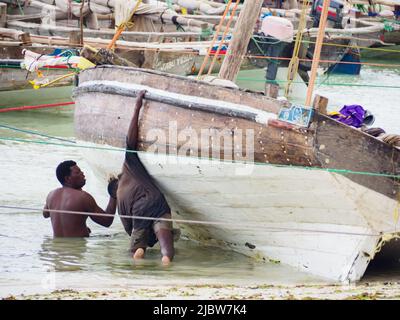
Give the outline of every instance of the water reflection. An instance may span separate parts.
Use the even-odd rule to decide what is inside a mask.
[[[40,260],[43,261],[45,266],[55,271],[79,271],[84,269],[85,255],[87,251],[87,239],[83,238],[61,238],[45,237],[41,245],[41,249],[39,253]]]

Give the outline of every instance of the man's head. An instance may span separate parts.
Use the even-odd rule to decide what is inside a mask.
[[[56,170],[56,174],[57,178],[63,186],[70,187],[76,189],[80,189],[84,186],[86,182],[85,177],[83,173],[74,161],[70,160],[63,162],[59,164]]]

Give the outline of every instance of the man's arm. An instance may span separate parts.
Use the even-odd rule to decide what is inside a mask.
[[[136,150],[137,146],[138,138],[138,129],[139,125],[138,122],[140,110],[143,104],[143,99],[146,92],[147,91],[143,90],[138,93],[136,102],[133,116],[128,130],[127,139],[127,148],[130,150]]]
[[[109,227],[113,223],[114,217],[116,211],[117,201],[116,199],[110,196],[110,198],[107,207],[105,211],[97,205],[96,201],[95,200],[91,195],[87,193],[86,205],[85,207],[87,208],[87,212],[91,213],[102,214],[107,214],[107,216],[95,215],[89,215],[92,220],[97,223],[105,227]]]
[[[43,209],[43,217],[45,218],[49,218],[50,216],[50,211],[48,211],[49,207],[49,204],[48,206],[50,196],[52,193],[53,192],[49,193],[49,195],[47,196],[45,205]]]

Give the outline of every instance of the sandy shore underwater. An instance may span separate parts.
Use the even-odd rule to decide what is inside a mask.
[[[3,300],[75,300],[88,299],[93,300],[140,299],[155,299],[159,300],[166,299],[178,300],[189,299],[218,300],[222,299],[239,300],[311,300],[315,299],[362,300],[400,299],[400,281],[394,282],[364,282],[349,285],[335,284],[328,285],[324,284],[300,285],[267,285],[269,284],[244,286],[238,285],[221,285],[203,284],[199,285],[157,286],[148,287],[138,286],[122,289],[115,290],[81,291],[68,289],[56,290],[50,293],[44,294],[23,295],[3,297]]]

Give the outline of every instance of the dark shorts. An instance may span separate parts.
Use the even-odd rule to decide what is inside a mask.
[[[139,248],[146,249],[149,245],[150,236],[152,231],[156,234],[160,229],[164,229],[172,231],[173,228],[172,221],[157,220],[153,223],[152,228],[154,230],[148,229],[135,229],[132,231],[130,248],[131,252],[135,252]],[[167,213],[160,218],[167,219],[171,219],[171,214]]]

